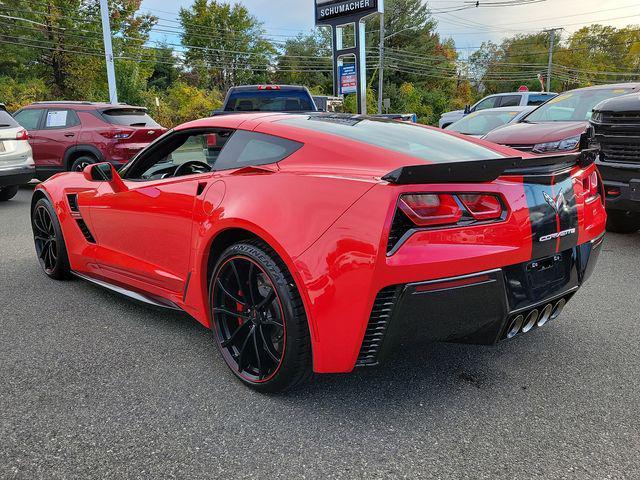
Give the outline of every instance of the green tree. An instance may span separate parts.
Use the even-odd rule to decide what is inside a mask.
[[[2,47],[0,57],[0,74],[18,78],[45,78],[54,98],[90,99],[105,100],[107,91],[101,25],[98,0],[43,0],[34,5],[30,0],[14,0],[11,4],[0,6],[0,14],[5,16],[0,24],[0,40]],[[120,62],[127,64],[127,77],[119,77],[124,83],[134,70],[137,78],[148,77],[151,71],[143,60],[148,56],[148,50],[144,45],[148,38],[148,33],[157,19],[149,15],[137,15],[141,3],[137,0],[113,0],[109,2],[111,27],[114,38],[114,56],[123,58],[116,60],[116,72]]]
[[[155,52],[155,62],[153,65],[153,70],[148,82],[149,88],[153,88],[161,90],[165,90],[171,86],[176,81],[180,75],[180,70],[177,66],[177,60],[173,53],[173,49],[165,43],[161,43],[157,48]]]
[[[317,94],[333,94],[333,87],[331,33],[330,29],[320,29],[308,35],[299,34],[297,38],[286,40],[282,53],[277,57],[277,69],[274,77],[277,83],[286,84],[295,84],[304,85],[314,89]]]
[[[201,88],[216,88],[225,92],[231,86],[249,83],[265,83],[269,76],[273,57],[276,51],[272,44],[265,39],[261,24],[251,15],[245,7],[237,3],[233,5],[215,0],[196,0],[190,7],[180,9],[180,17],[183,30],[182,41],[186,49],[185,60],[197,73]]]

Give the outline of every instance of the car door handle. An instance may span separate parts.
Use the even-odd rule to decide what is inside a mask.
[[[67,133],[63,135],[66,137],[73,137],[76,135],[73,133]]]

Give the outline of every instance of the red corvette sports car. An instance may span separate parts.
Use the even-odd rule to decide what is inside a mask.
[[[541,326],[555,318],[594,268],[603,238],[606,219],[601,182],[591,153],[522,158],[516,150],[424,126],[356,116],[327,114],[275,114],[259,113],[213,117],[181,125],[153,142],[117,173],[109,163],[90,165],[82,172],[60,173],[37,187],[32,202],[32,222],[38,259],[46,275],[59,280],[74,275],[148,303],[187,312],[213,331],[219,351],[232,372],[246,384],[263,391],[282,391],[309,377],[311,373],[348,372],[358,366],[375,365],[403,339],[494,344]]]

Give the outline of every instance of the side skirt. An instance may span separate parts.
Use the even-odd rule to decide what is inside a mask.
[[[106,282],[74,271],[70,272],[79,278],[111,291],[122,295],[133,300],[157,307],[180,311],[184,311],[179,306],[169,300],[146,293],[142,293],[128,289],[124,287]]]

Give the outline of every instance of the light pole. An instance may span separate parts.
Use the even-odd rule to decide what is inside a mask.
[[[109,100],[113,105],[118,103],[117,91],[115,74],[114,59],[112,47],[109,13],[107,0],[100,0],[101,19],[102,23],[103,39],[109,91]]]
[[[384,13],[380,13],[380,34],[379,57],[379,76],[378,99],[378,114],[382,114],[383,106],[383,96],[384,74],[384,53],[385,31],[385,24]]]
[[[546,85],[546,89],[549,93],[551,86],[552,64],[553,58],[553,52],[555,40],[556,31],[561,31],[563,28],[556,28],[554,29],[544,30],[544,32],[548,32],[550,34],[549,45],[549,50],[548,63]]]
[[[384,14],[380,14],[380,33],[379,56],[379,76],[378,99],[378,113],[382,115],[383,103],[384,68],[384,47],[385,41],[403,32],[419,28],[419,26],[408,27],[385,37],[385,33]]]

